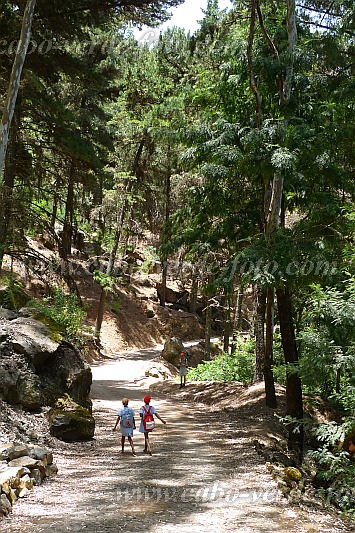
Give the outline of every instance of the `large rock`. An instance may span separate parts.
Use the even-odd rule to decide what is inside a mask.
[[[59,345],[53,338],[52,333],[48,327],[34,318],[22,317],[13,320],[7,325],[6,330],[8,334],[8,341],[14,352],[25,355],[36,367],[42,364],[55,353]]]
[[[27,410],[36,410],[45,405],[54,405],[57,399],[67,393],[80,405],[91,410],[90,389],[92,381],[91,369],[78,351],[70,344],[64,341],[59,343],[51,338],[51,331],[45,325],[31,317],[20,317],[10,321],[2,320],[0,327],[0,398],[12,405],[21,405]]]
[[[94,419],[88,410],[80,406],[67,397],[59,399],[55,407],[49,411],[50,430],[52,435],[57,438],[67,442],[87,440],[91,439],[94,435],[95,427],[95,423]]]
[[[92,403],[90,399],[90,390],[92,382],[92,374],[90,366],[86,363],[78,350],[72,345],[66,342],[62,342],[53,358],[46,362],[38,373],[40,377],[46,400],[48,405],[54,405],[58,398],[62,397],[64,394],[68,394],[76,403],[87,409],[91,412],[92,407]]]
[[[183,291],[176,291],[166,286],[165,295],[165,299],[166,303],[176,304],[187,309],[189,297],[189,292],[185,290]],[[162,283],[156,283],[156,287],[158,296],[161,302],[162,296]]]
[[[165,360],[174,365],[178,367],[180,360],[180,356],[181,352],[185,350],[183,345],[181,339],[176,337],[172,337],[165,342],[163,350],[161,355]]]
[[[20,357],[13,358],[5,356],[3,352],[0,347],[0,395],[3,399],[9,403],[16,404],[18,401],[18,394],[16,386],[20,376],[22,375],[24,367],[26,369],[26,362],[23,357],[19,358]]]
[[[13,405],[21,405],[28,410],[35,410],[39,408],[43,405],[44,400],[41,388],[41,383],[39,378],[34,372],[29,363],[23,355],[13,354],[12,356],[6,351],[2,352],[0,347],[0,396],[7,402]]]

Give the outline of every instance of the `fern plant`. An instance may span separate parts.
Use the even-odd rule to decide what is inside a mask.
[[[314,461],[317,468],[316,480],[317,484],[322,486],[318,489],[326,499],[337,506],[344,511],[355,516],[355,463],[350,454],[342,448],[342,444],[346,435],[353,430],[355,423],[355,418],[349,418],[343,424],[339,425],[334,422],[320,425],[315,431],[316,436],[322,447],[317,450],[309,452],[308,455]]]

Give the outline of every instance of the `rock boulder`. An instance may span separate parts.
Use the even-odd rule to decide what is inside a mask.
[[[67,394],[78,404],[91,412],[92,408],[92,403],[89,396],[92,382],[92,374],[90,366],[86,363],[78,350],[72,345],[66,342],[62,342],[55,355],[48,361],[42,367],[38,373],[41,380],[43,390],[48,405],[54,405],[57,399]]]
[[[65,397],[58,400],[56,405],[49,413],[50,431],[53,436],[61,440],[69,442],[74,441],[89,440],[94,437],[95,426],[95,422],[90,412],[86,409],[72,401],[69,397]]]
[[[161,355],[165,360],[174,365],[178,367],[180,360],[180,353],[185,350],[181,340],[177,337],[172,337],[165,342],[163,350]]]
[[[0,324],[0,398],[12,405],[22,405],[25,410],[36,410],[46,405],[53,406],[58,398],[68,393],[79,405],[91,410],[91,401],[89,396],[92,379],[91,369],[79,352],[73,345],[64,341],[58,342],[52,339],[51,332],[48,327],[31,317],[18,317],[10,321],[3,318]]]

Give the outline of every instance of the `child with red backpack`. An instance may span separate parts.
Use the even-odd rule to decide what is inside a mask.
[[[140,409],[141,422],[139,430],[140,433],[144,433],[145,440],[145,444],[143,452],[152,455],[149,439],[149,433],[154,430],[155,425],[154,418],[154,414],[163,424],[167,423],[159,416],[154,407],[150,405],[151,397],[148,395],[143,398],[144,404]]]

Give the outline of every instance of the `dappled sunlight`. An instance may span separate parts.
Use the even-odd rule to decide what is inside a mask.
[[[6,521],[6,531],[16,533],[48,532],[55,533],[87,531],[93,533],[124,531],[135,532],[170,533],[174,530],[191,533],[227,531],[258,532],[288,531],[292,533],[312,531],[308,518],[290,507],[289,503],[283,498],[262,460],[256,453],[252,441],[261,426],[259,420],[262,398],[261,389],[248,392],[237,384],[189,384],[182,392],[173,382],[162,382],[152,387],[152,403],[167,424],[156,421],[156,428],[150,437],[153,456],[143,453],[144,436],[136,431],[134,435],[136,457],[132,456],[128,442],[125,448],[125,454],[121,453],[120,433],[111,431],[123,397],[129,397],[129,405],[135,410],[137,427],[139,422],[138,411],[152,381],[147,380],[137,381],[146,361],[156,356],[156,352],[150,350],[141,354],[145,361],[139,360],[139,352],[135,351],[121,359],[93,367],[94,382],[92,392],[96,429],[93,441],[78,443],[57,442],[55,461],[59,468],[58,475],[32,493],[30,499],[15,506],[12,519]],[[229,414],[212,404],[228,391],[239,407]],[[321,528],[312,530],[321,533],[335,531],[330,527],[323,527],[324,521]],[[199,393],[205,394],[210,405],[199,403]],[[245,406],[243,394],[250,397],[249,412]],[[274,415],[270,412],[270,422]]]

